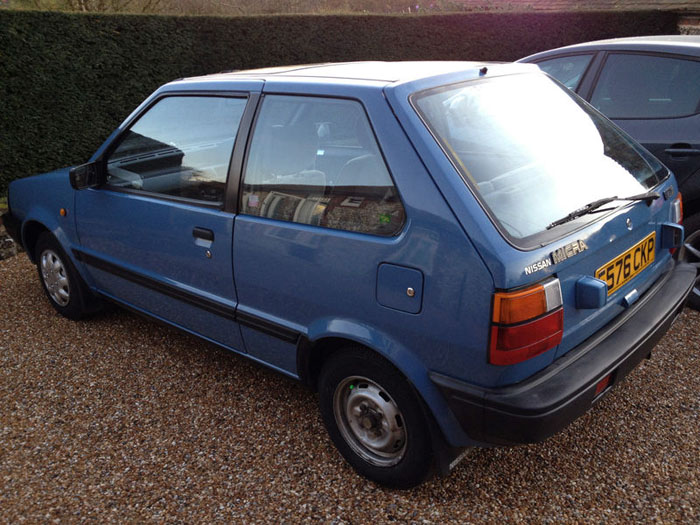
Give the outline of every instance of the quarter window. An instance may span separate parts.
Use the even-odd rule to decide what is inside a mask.
[[[700,62],[668,57],[631,54],[611,54],[607,59],[599,80],[591,100],[592,105],[611,118],[627,119],[640,118],[668,118],[692,115],[700,111]]]
[[[212,203],[222,203],[232,150],[241,117],[247,100],[240,98],[189,96],[173,96],[161,99],[140,118],[126,133],[123,139],[107,161],[107,184],[114,188],[138,190],[175,197],[194,199]]]
[[[586,70],[593,56],[587,53],[586,55],[575,55],[555,58],[538,62],[537,64],[541,70],[554,77],[568,88],[573,90],[577,89]]]
[[[381,235],[392,235],[399,231],[404,221],[404,211],[397,192],[383,159],[362,106],[356,101],[310,97],[282,96],[266,96],[256,123],[245,171],[241,207],[242,213],[279,220],[337,229]]]

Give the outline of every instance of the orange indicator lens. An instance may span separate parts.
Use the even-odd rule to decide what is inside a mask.
[[[547,303],[545,291],[543,285],[538,285],[522,291],[514,292],[500,292],[494,294],[493,322],[501,324],[512,324],[535,318],[547,312]]]

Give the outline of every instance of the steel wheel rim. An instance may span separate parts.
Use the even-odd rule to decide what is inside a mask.
[[[341,381],[334,392],[333,409],[336,422],[344,439],[357,455],[374,466],[386,467],[396,465],[404,456],[407,444],[407,434],[403,417],[395,401],[381,386],[365,377],[353,376]]]
[[[685,239],[683,246],[679,255],[679,259],[688,263],[696,267],[696,269],[700,269],[700,231],[697,231]],[[695,301],[700,301],[700,279],[696,279],[694,286],[691,292],[691,298],[695,298]]]
[[[67,306],[70,300],[70,283],[68,277],[66,268],[61,259],[54,251],[48,249],[43,251],[40,257],[40,266],[43,283],[51,299],[58,305],[63,307]]]

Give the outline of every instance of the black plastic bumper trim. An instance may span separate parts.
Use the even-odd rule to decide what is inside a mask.
[[[209,312],[234,321],[287,342],[296,342],[301,334],[285,327],[250,314],[239,311],[232,307],[178,288],[172,285],[161,282],[105,260],[86,253],[80,250],[73,249],[76,259],[95,268],[112,274],[155,291],[197,307]]]
[[[16,218],[9,212],[5,212],[7,213],[2,214],[2,223],[10,237],[20,246],[22,246],[20,231],[21,222]]]
[[[617,384],[647,356],[666,332],[682,309],[695,280],[696,268],[683,263],[677,263],[634,305],[604,328],[546,368],[524,382],[501,388],[491,389],[474,386],[436,372],[430,372],[430,378],[444,394],[452,411],[470,438],[484,443],[499,444],[514,444],[539,442],[561,430],[587,411],[597,399],[595,392],[597,383],[609,374],[613,374],[613,386]]]

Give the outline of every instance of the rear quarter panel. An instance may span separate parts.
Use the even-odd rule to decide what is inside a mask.
[[[564,304],[564,339],[560,345],[540,355],[518,364],[507,366],[494,366],[483,361],[479,366],[479,377],[473,384],[496,387],[512,384],[524,380],[547,366],[609,322],[624,309],[621,299],[634,288],[641,294],[657,279],[670,259],[670,252],[658,251],[654,264],[644,269],[633,281],[611,295],[604,307],[597,310],[576,309],[576,281],[583,276],[593,276],[597,269],[638,242],[654,230],[659,241],[661,224],[670,220],[670,201],[663,198],[659,199],[650,207],[642,202],[623,207],[599,221],[590,221],[577,229],[533,249],[523,250],[511,245],[498,231],[446,155],[438,148],[434,139],[410,105],[409,98],[413,93],[433,86],[423,82],[387,87],[387,97],[411,141],[421,156],[430,174],[492,275],[495,288],[506,290],[532,285],[553,275],[560,279]],[[585,252],[556,264],[543,265],[534,273],[525,270],[543,261],[552,263],[551,252],[581,240],[589,247]],[[658,189],[659,193],[669,186],[673,186],[672,196],[676,195],[675,180],[669,176]],[[488,76],[499,74],[498,68],[489,66]],[[634,226],[630,231],[625,220],[629,218]],[[455,373],[446,372],[453,377],[458,377]]]
[[[348,88],[341,90],[297,88],[295,82],[266,83],[265,90],[269,93],[301,94],[299,89],[319,95],[338,96],[360,100],[363,104],[406,211],[406,223],[398,236],[380,237],[243,215],[237,217],[234,232],[234,271],[241,309],[293,330],[300,330],[311,341],[340,337],[363,344],[380,353],[406,375],[428,404],[446,435],[454,443],[464,443],[466,438],[447,408],[444,399],[427,375],[432,370],[450,373],[470,382],[482,383],[488,342],[488,327],[493,280],[469,238],[459,224],[404,133],[379,89]],[[386,263],[419,271],[424,275],[423,305],[418,313],[407,313],[381,305],[377,299],[377,278],[379,266]]]

